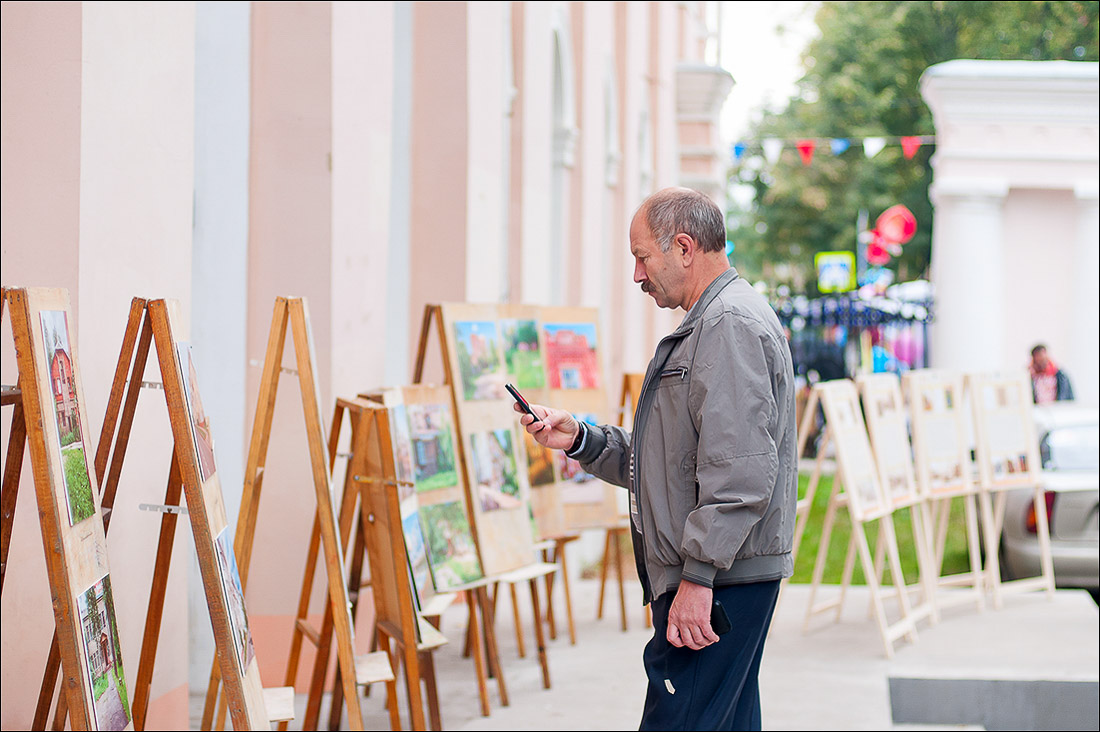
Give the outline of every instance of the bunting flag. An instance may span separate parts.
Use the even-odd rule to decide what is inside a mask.
[[[905,159],[912,159],[921,145],[923,140],[918,136],[906,136],[900,138],[900,141]]]
[[[804,166],[811,166],[816,151],[826,145],[833,156],[839,156],[846,152],[854,145],[861,145],[866,159],[872,159],[889,146],[900,146],[905,160],[912,160],[922,145],[935,144],[935,135],[911,135],[896,137],[873,136],[862,138],[807,138],[785,139],[773,137],[763,138],[756,142],[741,140],[731,145],[730,150],[733,163],[741,163],[747,155],[756,152],[761,152],[768,163],[774,165],[780,160],[783,150],[787,147],[795,147]]]
[[[783,140],[776,138],[765,138],[761,144],[765,157],[769,163],[774,165],[779,160],[783,147]]]
[[[846,138],[835,138],[830,140],[830,148],[833,155],[838,156],[847,151],[850,147],[850,141]]]
[[[804,139],[796,142],[796,146],[804,166],[809,166],[812,162],[814,151],[816,147],[816,142],[812,139]]]
[[[871,137],[863,139],[863,147],[866,158],[870,159],[874,157],[885,148],[886,144],[885,138],[879,137]]]

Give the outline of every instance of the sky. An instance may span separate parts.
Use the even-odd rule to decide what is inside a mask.
[[[819,2],[771,2],[753,0],[722,3],[720,64],[734,76],[735,84],[723,108],[720,121],[721,136],[727,147],[745,135],[755,112],[765,105],[779,110],[796,91],[796,82],[802,75],[800,53],[817,32],[812,18]],[[784,32],[776,31],[782,25]]]

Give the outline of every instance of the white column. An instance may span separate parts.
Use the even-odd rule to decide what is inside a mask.
[[[204,400],[217,440],[217,464],[230,526],[235,525],[243,486],[244,456],[247,449],[245,392],[246,376],[249,148],[250,2],[198,3],[195,9],[195,200],[191,291],[192,339]],[[196,554],[189,553],[189,682],[196,689],[207,683],[215,648]]]
[[[1006,293],[1002,263],[1002,207],[1008,189],[1005,181],[986,179],[949,179],[933,183],[931,195],[937,209],[932,248],[932,278],[936,287],[935,322],[932,329],[931,359],[933,367],[969,370],[1000,370],[1006,367],[1003,358],[1004,329],[1008,326],[1003,317]]]
[[[1100,350],[1100,325],[1097,305],[1100,293],[1096,274],[1100,265],[1098,241],[1100,237],[1100,188],[1095,180],[1080,182],[1075,188],[1078,211],[1072,282],[1074,297],[1072,337],[1072,349],[1067,355],[1066,372],[1071,379],[1077,401],[1097,405],[1100,389],[1100,366],[1097,355]]]

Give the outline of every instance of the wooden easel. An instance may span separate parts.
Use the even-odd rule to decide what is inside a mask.
[[[973,602],[979,611],[984,610],[983,576],[978,524],[978,506],[962,415],[962,383],[958,376],[949,372],[924,369],[906,373],[901,382],[908,402],[916,477],[923,504],[926,544],[931,561],[930,582],[936,597],[937,609],[959,604]],[[969,571],[944,576],[943,566],[952,502],[962,500],[966,525]],[[942,593],[943,588],[970,587],[970,592]]]
[[[311,573],[315,563],[318,543],[323,547],[329,598],[326,609],[333,617],[344,700],[347,706],[351,730],[363,730],[363,723],[357,685],[392,680],[393,675],[371,661],[379,657],[356,659],[354,652],[354,634],[344,568],[342,544],[338,533],[324,429],[321,420],[319,388],[314,365],[314,350],[305,298],[276,297],[251,437],[241,504],[234,541],[242,586],[246,589],[280,372],[297,375],[302,402],[317,505],[307,573]],[[202,720],[202,729],[211,730],[216,705],[218,709],[218,729],[224,725],[224,698],[218,702],[221,673],[216,663],[211,671]],[[318,641],[318,651],[328,646],[315,630],[300,620],[295,624],[290,665],[296,665],[302,637]],[[297,369],[288,369],[281,366],[288,326],[292,333]],[[287,686],[293,686],[294,676],[288,673]]]
[[[1032,412],[1031,388],[1025,375],[972,374],[967,376],[966,385],[971,398],[980,486],[978,497],[981,510],[986,553],[986,581],[991,585],[994,608],[1002,608],[1004,593],[1043,590],[1053,599],[1055,586],[1048,517],[1043,485],[1040,480],[1041,460]],[[1020,488],[1031,488],[1040,556],[1040,572],[1038,576],[1003,582],[1000,577],[1000,538],[1005,518],[1007,491]]]
[[[862,374],[856,379],[862,401],[867,430],[885,499],[894,511],[909,509],[919,573],[918,583],[909,587],[910,592],[918,592],[923,599],[921,604],[914,607],[914,615],[920,615],[921,608],[926,607],[933,624],[939,620],[937,607],[931,545],[925,524],[924,497],[919,491],[914,475],[912,450],[908,433],[905,409],[897,375],[891,373]],[[876,543],[875,558],[876,577],[881,584],[884,570],[885,532],[879,532]]]
[[[491,602],[486,589],[488,584],[504,582],[509,585],[527,581],[531,589],[536,640],[542,672],[544,688],[550,688],[550,679],[537,592],[537,580],[556,570],[556,566],[543,563],[533,565],[533,544],[526,545],[532,550],[528,555],[509,557],[510,566],[492,575],[483,548],[483,541],[475,520],[471,525],[481,556],[482,566],[487,575],[484,580],[470,585],[469,590],[477,594],[477,606],[481,611],[482,628],[486,641],[490,671],[496,673],[501,683],[499,657],[496,651],[496,640],[494,624],[496,592]],[[464,435],[457,385],[452,377],[453,371],[442,305],[427,304],[425,308],[419,340],[413,383],[420,384],[423,377],[434,318],[442,363],[444,384],[450,388],[455,425],[459,435]],[[458,439],[458,461],[465,472],[465,484],[471,495],[474,483],[469,475],[465,439]],[[476,619],[471,615],[470,626],[467,630],[467,649],[473,645],[472,627]],[[519,634],[519,619],[516,615],[517,637]],[[471,500],[471,518],[473,518],[473,509]],[[502,703],[506,703],[502,694]]]
[[[373,592],[375,621],[372,635],[385,650],[369,655],[383,660],[391,672],[405,662],[411,729],[426,730],[420,684],[421,678],[426,682],[433,729],[440,729],[433,660],[430,652],[447,641],[434,628],[421,626],[417,617],[406,571],[402,572],[405,547],[401,544],[399,553],[390,540],[403,541],[397,513],[397,534],[389,523],[391,516],[377,512],[389,510],[385,503],[376,511],[368,490],[370,486],[388,480],[396,491],[397,479],[381,477],[379,442],[383,439],[374,406],[362,400],[337,399],[329,442],[333,459],[345,414],[350,418],[351,440],[339,519],[341,542],[349,541],[352,527],[356,528],[348,578],[348,592],[352,605],[352,617],[357,619],[361,590],[369,586]],[[319,633],[304,727],[316,729],[328,665],[333,626],[331,611],[326,610]],[[301,596],[305,600],[296,623],[295,638],[300,638],[313,581],[311,569],[315,565],[315,560],[308,562]],[[387,682],[387,702],[393,730],[401,729],[395,679]],[[343,710],[335,701],[330,708],[329,729],[339,729]],[[370,559],[370,580],[362,581],[363,559]],[[341,683],[342,672],[337,668],[333,684],[333,700]],[[288,677],[297,674],[298,656],[294,655],[288,668]],[[382,540],[375,536],[378,527],[385,527],[386,535]],[[392,639],[400,652],[389,646]]]
[[[826,422],[806,497],[799,504],[801,516],[796,524],[796,550],[810,512],[821,472],[823,455],[830,441],[836,440],[837,468],[823,526],[803,629],[807,630],[814,615],[834,609],[839,620],[847,587],[851,581],[855,557],[858,552],[866,582],[870,590],[873,614],[879,628],[887,658],[893,658],[893,642],[902,636],[913,642],[917,640],[916,617],[912,611],[901,568],[891,509],[883,494],[859,406],[858,394],[853,383],[847,379],[815,384],[803,418],[803,429],[809,428],[819,402],[825,411]],[[814,601],[822,581],[832,530],[839,510],[848,510],[851,526],[851,536],[838,597],[818,604]],[[900,618],[892,623],[886,617],[882,587],[879,582],[866,535],[865,525],[877,520],[885,540],[885,549],[900,611]],[[805,440],[800,436],[798,453],[801,458]],[[932,613],[929,605],[925,612]]]
[[[192,431],[184,374],[176,348],[173,322],[178,316],[178,306],[174,301],[133,299],[96,457],[97,474],[101,474],[110,455],[111,466],[104,492],[112,508],[141,388],[155,388],[164,390],[175,442],[164,506],[153,507],[163,513],[136,682],[133,708],[135,727],[144,729],[159,636],[178,514],[189,513],[218,651],[216,661],[231,680],[227,687],[234,727],[240,730],[271,722],[268,706],[285,708],[286,689],[262,689],[256,662],[240,667],[233,637],[226,586],[216,553],[215,537],[225,522],[221,491],[216,474],[203,477]],[[160,383],[142,381],[151,347],[156,350],[162,378]],[[39,709],[49,709],[49,695],[54,683],[48,669],[40,697]],[[64,711],[60,699],[54,727],[64,720]],[[187,497],[188,511],[179,506],[182,492]]]
[[[36,711],[34,726],[44,730],[59,666],[63,672],[61,700],[54,725],[62,729],[66,714],[71,714],[72,729],[85,730],[98,728],[89,662],[82,648],[84,637],[77,596],[108,577],[106,538],[97,475],[88,470],[87,452],[82,452],[91,507],[72,508],[61,454],[60,429],[52,409],[54,380],[70,385],[76,401],[73,411],[80,441],[90,446],[90,432],[83,408],[84,394],[74,347],[75,332],[68,330],[69,296],[65,289],[2,289],[2,301],[9,304],[18,370],[17,387],[5,390],[4,403],[13,405],[13,420],[3,484],[3,561],[5,569],[24,450],[29,446],[55,621],[52,652],[45,671],[50,678],[50,699]],[[66,325],[66,353],[71,357],[66,375],[56,377],[41,365],[51,363],[40,313],[62,311]],[[132,729],[132,716],[125,728]]]
[[[625,582],[621,542],[623,537],[630,538],[631,532],[629,516],[619,518],[605,529],[604,552],[601,564],[600,585],[597,604],[597,619],[602,619],[603,615],[605,591],[610,565],[614,566],[619,588],[619,600],[621,619],[621,628],[624,632],[628,630],[628,619],[625,595]],[[618,412],[618,425],[623,426],[633,423],[633,416],[640,399],[641,391],[644,384],[644,373],[624,373]],[[650,607],[646,604],[645,617],[645,627],[651,627],[652,623]]]

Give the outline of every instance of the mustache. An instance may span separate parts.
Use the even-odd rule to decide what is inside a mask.
[[[649,281],[641,283],[641,290],[645,293],[651,293],[654,289],[653,285]]]

